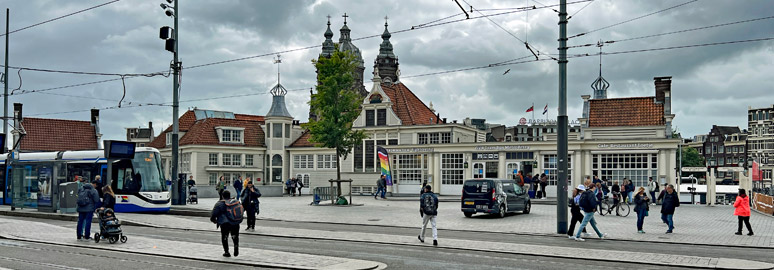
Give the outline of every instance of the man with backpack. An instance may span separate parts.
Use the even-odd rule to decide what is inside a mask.
[[[246,181],[244,193],[242,195],[241,200],[244,204],[244,207],[247,213],[247,226],[246,231],[255,231],[255,226],[256,214],[259,213],[259,202],[258,198],[262,196],[258,188],[253,185],[252,181],[248,178]]]
[[[657,182],[652,180],[654,179],[651,177],[649,177],[648,189],[652,199],[651,204],[652,205],[656,205],[657,200],[655,195],[658,191],[659,193],[659,186]]]
[[[430,222],[432,226],[433,243],[434,247],[438,245],[437,238],[437,233],[436,220],[438,205],[438,200],[437,195],[432,192],[430,185],[426,185],[424,189],[424,193],[420,197],[420,212],[423,217],[423,225],[421,231],[421,233],[418,238],[420,242],[424,243],[424,237],[426,229],[428,222]]]
[[[233,183],[233,187],[234,187],[236,192],[236,196],[235,198],[239,200],[240,198],[241,200],[241,193],[243,188],[243,184],[241,176],[239,176],[239,177],[235,179]]]
[[[381,197],[382,199],[386,199],[385,195],[386,193],[386,177],[385,175],[381,175],[379,179],[377,181],[377,190],[375,194],[374,193],[374,198],[377,199],[377,196]]]
[[[92,185],[88,183],[83,183],[81,188],[78,192],[77,207],[78,216],[77,229],[77,239],[80,240],[82,239],[91,240],[90,233],[94,211],[96,210],[97,205],[100,201],[99,195]]]
[[[228,239],[229,233],[234,243],[234,255],[236,258],[239,254],[238,248],[239,224],[243,221],[244,209],[238,199],[231,199],[229,190],[225,190],[222,194],[222,199],[216,203],[212,211],[210,221],[217,224],[221,231],[221,239],[224,251],[223,257],[232,257],[229,252]]]
[[[608,234],[601,233],[597,227],[597,224],[594,218],[594,213],[596,209],[598,202],[595,196],[596,190],[597,188],[595,184],[591,184],[591,186],[584,191],[581,196],[579,200],[579,204],[584,213],[584,217],[582,221],[578,230],[573,239],[577,241],[585,241],[581,236],[582,231],[589,222],[601,240],[602,239],[607,238]]]

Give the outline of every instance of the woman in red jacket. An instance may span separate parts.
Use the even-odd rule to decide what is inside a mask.
[[[749,233],[746,235],[752,236],[753,232],[750,223],[750,205],[749,198],[746,194],[745,189],[739,189],[739,193],[734,204],[735,210],[734,215],[738,216],[738,231],[734,234],[738,235],[742,235],[742,223],[744,222]]]

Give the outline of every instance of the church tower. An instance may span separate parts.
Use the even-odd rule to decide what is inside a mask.
[[[365,89],[364,82],[364,63],[360,49],[353,44],[351,38],[350,33],[351,31],[347,25],[347,18],[349,17],[346,13],[343,15],[344,19],[344,24],[340,30],[339,46],[339,50],[343,52],[348,51],[354,55],[356,59],[356,67],[353,73],[354,85],[354,89],[363,97],[367,96],[369,92]]]
[[[378,75],[380,78],[382,83],[391,84],[399,81],[399,67],[398,59],[393,52],[393,47],[390,41],[391,35],[388,29],[387,17],[385,17],[385,28],[383,33],[381,36],[383,41],[380,45],[379,53],[374,62],[374,70],[378,70]]]

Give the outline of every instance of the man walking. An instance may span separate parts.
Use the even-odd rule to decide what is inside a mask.
[[[253,185],[252,181],[248,178],[245,183],[245,187],[244,194],[242,194],[241,200],[245,209],[247,213],[247,226],[246,231],[255,231],[256,214],[259,213],[259,205],[260,203],[258,199],[262,196],[258,188]]]
[[[217,202],[212,210],[210,220],[212,222],[217,224],[221,231],[221,239],[224,251],[223,257],[232,257],[229,252],[228,239],[229,234],[230,234],[234,244],[234,255],[236,258],[239,254],[238,247],[239,237],[239,224],[241,223],[244,210],[238,200],[230,198],[230,192],[226,189],[222,194],[222,199]]]
[[[659,187],[657,182],[653,181],[653,177],[649,177],[648,188],[648,190],[651,196],[651,205],[656,205],[656,196],[655,194],[659,191]]]
[[[661,217],[662,221],[668,225],[668,230],[665,232],[668,234],[673,232],[674,226],[673,217],[675,210],[675,208],[680,206],[678,195],[674,191],[674,187],[671,183],[665,188],[666,192],[661,195],[658,199],[662,199],[663,198],[661,210],[662,215]]]
[[[424,189],[424,193],[420,197],[420,212],[423,219],[423,225],[421,231],[421,233],[418,238],[420,242],[424,243],[424,239],[426,228],[429,221],[432,227],[433,243],[434,247],[438,245],[437,238],[437,233],[436,220],[438,205],[438,200],[437,195],[432,192],[430,185],[426,185]]]
[[[92,239],[90,235],[91,226],[94,212],[100,199],[98,194],[91,183],[83,183],[82,188],[78,191],[77,208],[78,215],[77,230],[77,240],[85,239],[88,240]]]
[[[595,184],[591,184],[591,186],[587,190],[583,192],[579,201],[580,206],[584,213],[584,217],[573,239],[577,241],[585,241],[581,236],[582,231],[589,222],[592,227],[599,237],[601,239],[608,238],[608,233],[602,234],[597,227],[597,224],[594,218],[594,213],[596,209],[597,204],[599,203],[596,199],[595,194],[597,189]]]
[[[241,193],[243,188],[243,184],[241,175],[236,179],[235,179],[233,183],[233,187],[235,188],[236,194],[236,199],[240,200],[241,198]]]
[[[382,199],[386,199],[386,189],[387,185],[386,180],[386,175],[381,175],[380,179],[377,180],[377,186],[378,188],[377,193]]]

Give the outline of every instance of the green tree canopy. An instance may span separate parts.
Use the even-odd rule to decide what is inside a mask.
[[[310,119],[309,123],[303,125],[310,133],[310,142],[314,143],[319,147],[332,148],[336,150],[338,161],[346,157],[353,150],[354,146],[361,143],[366,136],[362,130],[353,130],[353,123],[360,113],[361,96],[353,89],[354,80],[352,75],[356,61],[354,56],[348,52],[341,52],[337,50],[328,58],[323,57],[318,60],[311,60],[318,72],[317,94],[313,94],[309,103],[311,108],[316,110],[319,119]],[[337,166],[337,179],[341,179],[340,170],[341,166]],[[341,186],[339,182],[339,195],[341,191]]]
[[[690,147],[682,147],[682,157],[681,167],[705,167],[705,161],[702,155],[700,155],[698,151],[694,148]],[[683,177],[692,174],[690,173],[684,173]]]

